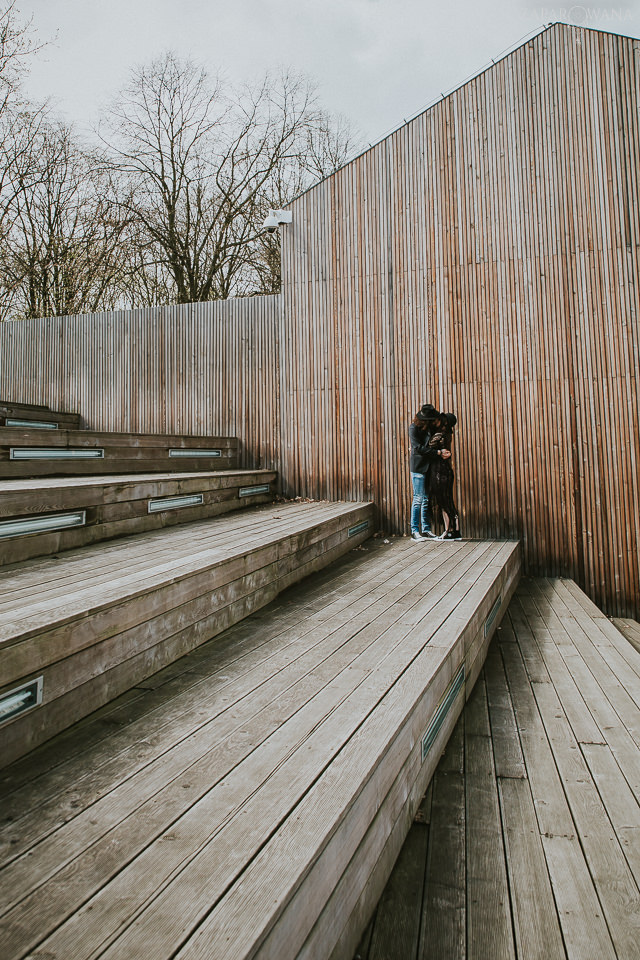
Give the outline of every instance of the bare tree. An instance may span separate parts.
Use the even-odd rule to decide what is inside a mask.
[[[208,77],[204,70],[169,53],[137,71],[110,111],[103,138],[107,154],[79,146],[69,126],[52,119],[46,106],[37,109],[20,100],[18,83],[24,56],[33,49],[11,3],[1,14],[0,85],[5,74],[7,95],[0,117],[0,289],[0,318],[54,315],[173,302],[188,302],[278,291],[280,283],[279,239],[264,232],[262,224],[269,207],[282,207],[314,181],[334,171],[353,148],[349,129],[318,108],[312,85],[303,77],[287,74],[236,90]]]
[[[316,137],[319,119],[326,120],[317,107],[313,89],[306,79],[286,74],[276,79],[268,77],[259,85],[235,91],[225,88],[220,81],[211,81],[204,70],[167,52],[163,57],[138,70],[110,112],[104,138],[110,149],[113,165],[128,175],[132,198],[128,211],[146,237],[143,248],[152,254],[150,267],[163,270],[173,279],[177,303],[223,298],[260,280],[259,272],[250,280],[250,260],[261,232],[260,213],[278,192],[274,185],[284,176],[283,170],[298,170],[304,153],[304,164],[322,162],[323,152]],[[306,150],[310,143],[318,147],[317,159]]]
[[[41,119],[42,111],[28,108],[21,95],[21,81],[27,68],[29,57],[41,47],[34,41],[30,21],[22,22],[14,1],[0,5],[0,246],[8,228],[7,218],[18,188],[14,174],[15,169],[31,153],[33,140]]]
[[[4,304],[9,306],[13,315],[28,317],[71,314],[95,310],[115,305],[121,292],[120,280],[123,269],[123,251],[121,243],[127,224],[116,198],[117,188],[112,175],[96,154],[82,150],[75,142],[69,126],[40,118],[29,148],[15,157],[11,176],[15,194],[9,206],[8,226],[0,251],[0,273],[4,290]]]
[[[10,101],[18,92],[21,79],[25,71],[29,57],[41,47],[34,41],[31,26],[31,21],[23,22],[17,10],[15,0],[8,3],[3,3],[0,7],[0,115],[6,110]]]

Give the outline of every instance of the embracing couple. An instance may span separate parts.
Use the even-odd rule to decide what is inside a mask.
[[[461,538],[458,515],[453,497],[454,472],[451,463],[451,447],[453,432],[457,419],[453,413],[440,413],[430,404],[424,404],[417,413],[409,428],[411,454],[410,465],[413,494],[411,513],[411,535],[414,542],[430,538],[445,539],[457,539]],[[442,513],[445,529],[439,537],[431,530],[432,508],[434,504],[438,505]]]

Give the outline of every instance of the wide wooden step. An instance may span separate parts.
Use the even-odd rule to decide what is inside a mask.
[[[370,541],[339,562],[282,595],[276,602],[149,680],[147,689],[136,689],[0,774],[1,807],[5,818],[0,844],[6,865],[0,876],[0,952],[8,960],[37,956],[203,960],[328,958],[356,939],[374,904],[368,878],[390,868],[388,840],[400,843],[481,666],[484,654],[519,577],[520,551],[517,543],[473,542],[414,542],[400,539],[389,543]]]
[[[237,464],[238,443],[236,438],[104,432],[85,430],[67,430],[27,429],[0,427],[0,478],[51,476],[115,474],[137,472],[178,472],[209,471],[213,469],[233,469]]]
[[[65,429],[76,430],[81,428],[81,416],[76,413],[66,413],[55,411],[44,405],[17,403],[6,401],[0,401],[0,426],[22,429],[32,429],[38,427],[48,430]]]
[[[372,534],[372,504],[289,503],[266,507],[69,551],[59,557],[28,561],[0,573],[0,719],[5,709],[0,767],[20,755],[265,604],[292,583],[347,551]],[[12,703],[26,712],[7,713]],[[10,694],[12,701],[3,707],[2,696]]]
[[[259,470],[255,471],[228,471],[176,474],[141,474],[99,477],[50,478],[0,481],[0,565],[47,555],[112,538],[206,518],[241,508],[271,501],[276,472]]]

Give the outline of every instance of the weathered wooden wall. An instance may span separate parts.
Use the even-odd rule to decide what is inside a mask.
[[[302,197],[293,206],[293,224],[284,229],[282,364],[282,473],[292,490],[313,497],[374,498],[386,529],[407,530],[410,499],[407,425],[416,408],[426,400],[459,416],[455,463],[463,533],[476,537],[522,537],[529,572],[573,577],[607,611],[639,611],[640,504],[638,268],[640,236],[640,41],[556,24],[444,99]]]
[[[273,467],[279,456],[278,321],[281,297],[269,296],[178,306],[0,324],[0,398],[23,402],[48,404],[54,409],[80,412],[85,425],[100,430],[236,436],[240,439],[240,467]]]

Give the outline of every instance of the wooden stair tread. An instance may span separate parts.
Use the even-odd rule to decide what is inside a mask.
[[[80,477],[8,478],[0,478],[0,515],[2,515],[4,494],[19,493],[24,491],[38,493],[48,490],[65,489],[69,487],[83,489],[127,483],[139,484],[149,482],[155,484],[167,481],[181,482],[192,479],[201,479],[274,474],[274,470],[237,468],[232,469],[200,471],[176,472],[106,474],[102,476]]]
[[[7,567],[0,575],[0,695],[37,679],[42,698],[4,724],[1,767],[174,661],[274,599],[286,587],[354,548],[372,533],[373,505],[365,503],[298,503],[294,502],[198,521],[68,551],[57,557],[30,560]]]
[[[85,546],[206,519],[270,502],[273,498],[277,472],[266,470],[228,470],[179,473],[101,475],[89,478],[63,477],[41,480],[0,480],[0,566],[13,565],[34,558],[55,555]]]
[[[89,442],[112,441],[116,443],[156,446],[169,443],[179,444],[186,441],[190,445],[203,446],[213,441],[235,442],[237,438],[229,436],[213,435],[198,435],[171,433],[170,434],[115,431],[98,431],[91,429],[64,429],[54,430],[31,428],[0,427],[0,446],[16,445],[16,440],[25,445],[35,442],[58,446],[77,443],[86,446]]]
[[[257,508],[249,514],[227,516],[120,539],[95,547],[84,547],[67,552],[59,558],[43,558],[26,562],[1,575],[2,595],[0,602],[0,643],[4,644],[11,638],[20,638],[42,629],[49,624],[79,616],[83,611],[117,602],[230,560],[278,543],[280,539],[305,530],[311,525],[347,514],[353,510],[354,504],[336,503],[297,504],[293,503]]]

